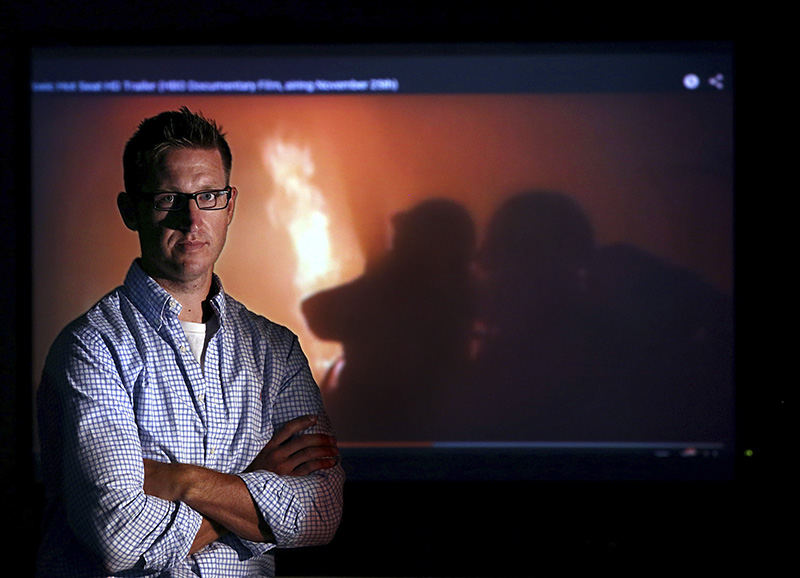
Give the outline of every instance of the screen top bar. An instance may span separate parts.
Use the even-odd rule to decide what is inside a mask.
[[[31,61],[31,90],[38,94],[299,94],[392,93],[415,94],[611,92],[690,91],[730,91],[733,72],[732,51],[727,47],[635,49],[627,45],[594,47],[491,47],[456,50],[410,48],[405,50],[363,46],[340,49],[311,48],[290,50],[225,47],[215,51],[207,47],[192,49],[187,47],[34,49]]]

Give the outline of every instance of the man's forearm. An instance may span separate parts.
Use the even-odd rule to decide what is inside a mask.
[[[194,539],[190,549],[189,554],[193,554],[199,551],[209,544],[215,541],[228,532],[226,529],[221,527],[214,522],[207,518],[203,517],[201,525]]]
[[[272,538],[270,530],[263,522],[255,504],[244,482],[238,476],[217,472],[203,467],[185,464],[167,464],[145,460],[145,492],[171,501],[181,501],[207,518],[240,537],[255,542],[262,542]],[[197,544],[205,542],[198,533]]]
[[[197,466],[189,466],[186,474],[187,482],[181,500],[189,506],[242,538],[255,542],[268,541],[272,536],[270,530],[263,522],[256,506],[244,482],[236,475],[224,474]]]

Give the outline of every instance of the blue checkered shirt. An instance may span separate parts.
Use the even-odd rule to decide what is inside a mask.
[[[312,431],[332,433],[319,393],[295,334],[251,312],[225,293],[215,275],[216,294],[211,301],[218,327],[207,345],[202,367],[193,355],[178,317],[181,306],[134,262],[122,286],[110,293],[59,335],[48,356],[38,397],[43,476],[47,498],[44,534],[38,561],[40,576],[209,576],[222,577],[274,575],[273,548],[311,545],[329,542],[341,519],[343,472],[340,466],[301,477],[282,476],[266,471],[242,473],[278,429],[292,418],[309,413],[323,416]],[[143,458],[198,465],[242,477],[276,543],[253,543],[230,533],[193,555],[187,554],[201,523],[201,515],[183,503],[166,501],[143,493]]]

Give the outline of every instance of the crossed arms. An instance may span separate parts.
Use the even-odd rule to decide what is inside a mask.
[[[172,502],[181,501],[204,516],[189,553],[198,551],[229,531],[249,541],[260,542],[274,539],[271,530],[262,517],[244,481],[237,475],[220,473],[210,469],[188,464],[165,463],[144,459],[144,493]],[[307,415],[290,421],[276,433],[245,471],[266,470],[280,475],[305,476],[319,470],[331,468],[337,464],[338,451],[335,438],[325,434],[301,434],[302,431],[316,424],[317,416]]]

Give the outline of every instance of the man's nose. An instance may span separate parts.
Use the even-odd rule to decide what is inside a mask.
[[[173,228],[183,231],[189,231],[198,229],[204,217],[204,211],[199,208],[194,199],[187,199],[187,203],[179,210],[172,213],[173,218],[172,222]]]

